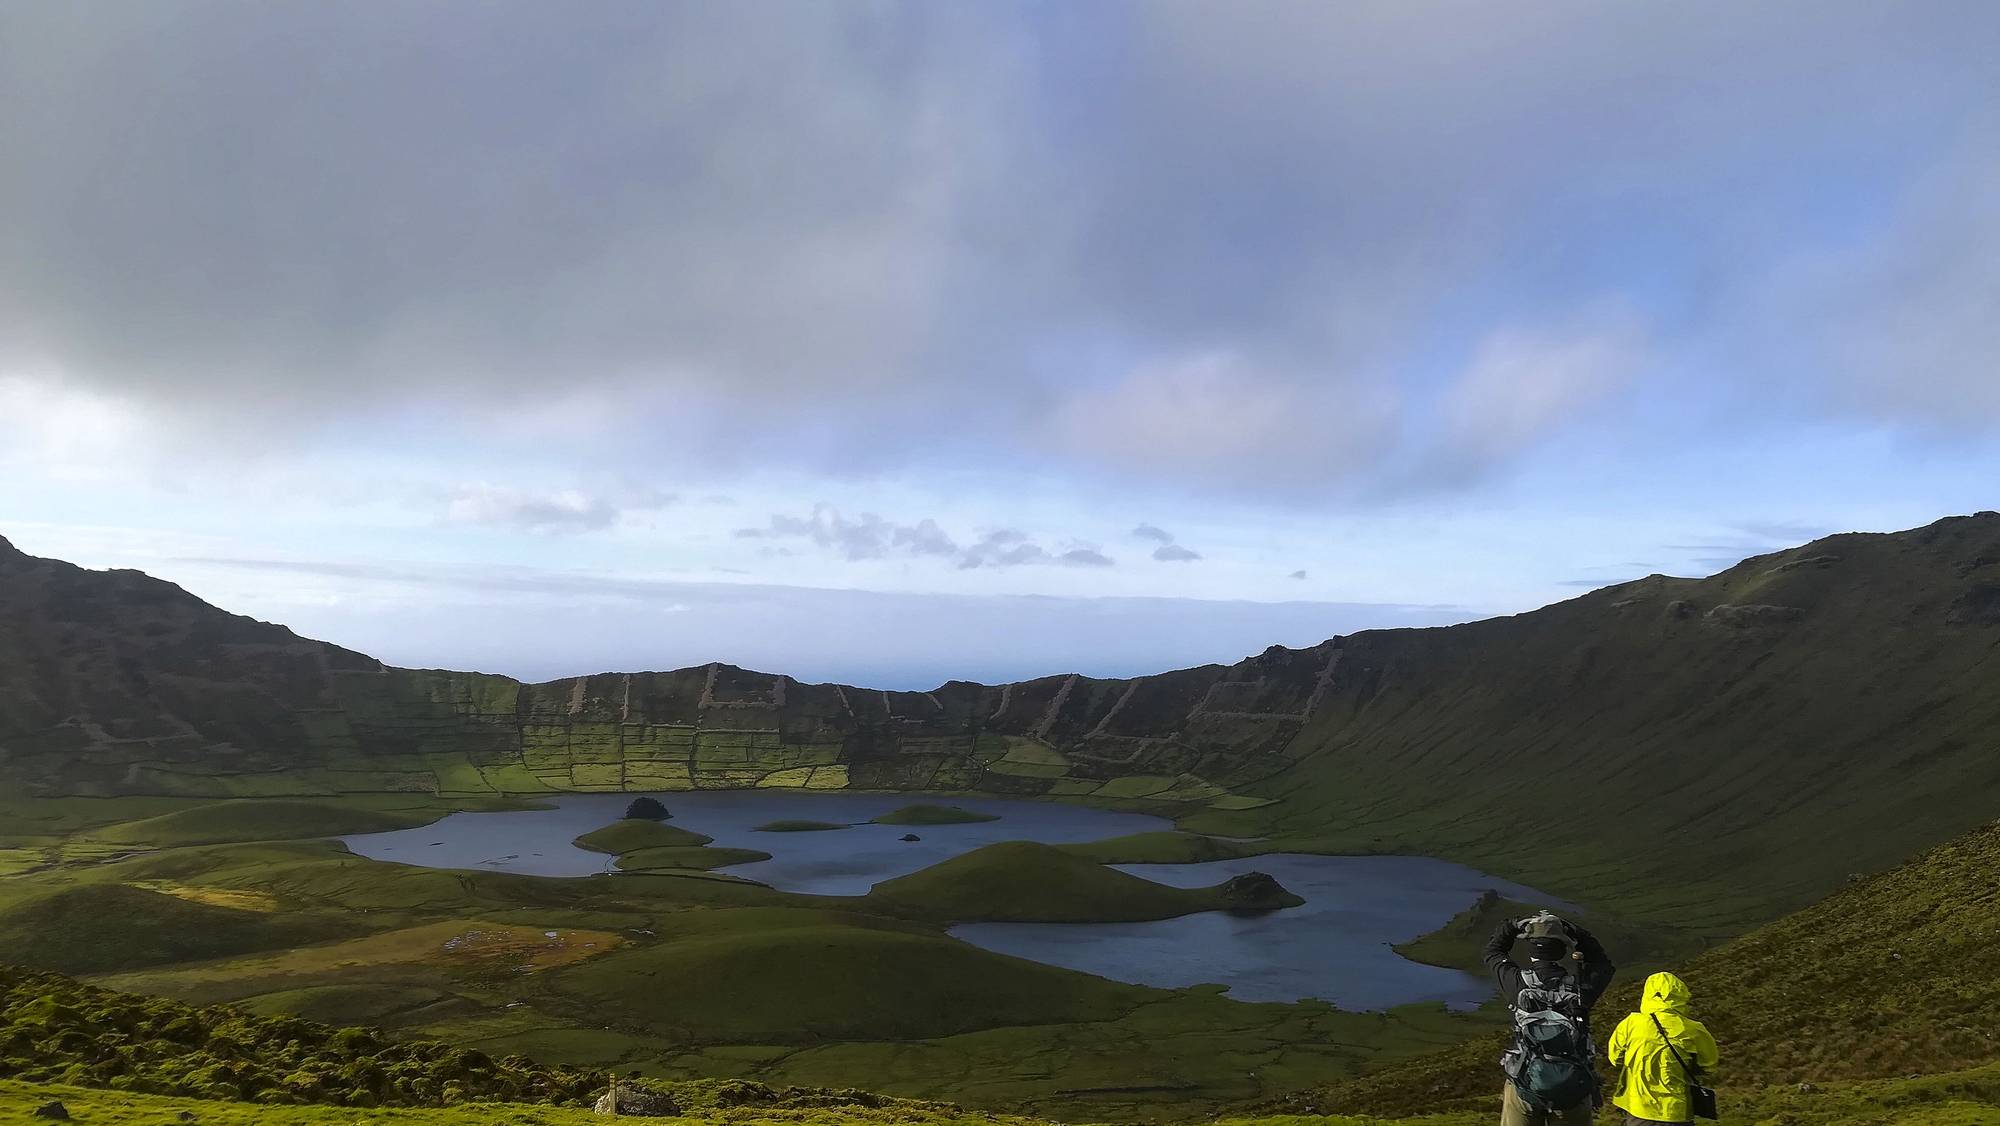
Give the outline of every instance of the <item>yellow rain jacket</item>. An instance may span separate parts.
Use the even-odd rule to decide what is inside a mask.
[[[1693,1121],[1686,1075],[1660,1035],[1662,1026],[1683,1060],[1702,1070],[1715,1067],[1719,1050],[1707,1027],[1683,1013],[1692,995],[1686,984],[1673,973],[1654,973],[1646,980],[1639,1012],[1628,1015],[1614,1030],[1606,1049],[1610,1062],[1621,1070],[1620,1089],[1611,1102],[1635,1118],[1675,1124]]]

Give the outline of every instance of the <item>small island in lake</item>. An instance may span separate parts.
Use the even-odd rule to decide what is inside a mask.
[[[941,825],[988,822],[1000,819],[998,815],[976,812],[961,807],[933,804],[912,804],[874,818],[874,823],[889,825]]]
[[[808,820],[778,820],[756,826],[752,831],[759,832],[809,832],[838,830],[850,828],[850,824]]]

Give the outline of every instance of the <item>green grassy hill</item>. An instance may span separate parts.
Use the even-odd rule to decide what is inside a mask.
[[[1291,907],[1303,902],[1295,896],[1275,897],[1263,903],[1232,902],[1219,887],[1191,889],[1171,887],[1112,869],[1054,846],[1028,842],[1008,842],[982,847],[912,874],[878,883],[867,897],[870,902],[949,921],[1108,922],[1160,919],[1207,910]]]
[[[152,818],[114,825],[95,835],[95,839],[106,844],[152,847],[298,839],[379,832],[418,826],[430,820],[429,815],[293,800],[224,801],[175,811]]]
[[[655,821],[623,819],[575,838],[573,843],[580,848],[615,855],[653,848],[698,848],[707,845],[714,839],[703,834]]]
[[[1114,1019],[1163,994],[992,953],[922,930],[832,911],[709,911],[670,920],[661,941],[591,959],[564,973],[554,986],[564,997],[586,1005],[600,1023],[640,1022],[671,1039],[768,1044],[936,1037],[1001,1025],[1045,1024]]]
[[[2000,514],[1982,514],[1893,535],[1842,535],[1748,561],[1706,580],[1645,578],[1523,615],[1440,629],[1367,632],[1335,641],[1339,659],[1324,699],[1299,737],[1298,763],[1242,790],[1281,801],[1248,814],[1204,814],[1189,826],[1210,831],[1316,833],[1336,847],[1420,852],[1464,861],[1621,916],[1723,936],[1808,904],[1859,872],[1879,870],[1988,819],[2000,780],[2000,695],[1989,690],[2000,673]]]
[[[873,819],[878,824],[917,826],[979,823],[999,820],[998,815],[973,812],[958,806],[943,805],[931,803],[918,803],[902,807]]]
[[[72,973],[92,973],[226,956],[327,940],[358,933],[353,925],[319,917],[287,917],[201,902],[139,887],[99,883],[0,899],[0,953],[11,960]]]

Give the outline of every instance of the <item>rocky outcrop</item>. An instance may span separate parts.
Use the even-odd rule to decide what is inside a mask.
[[[641,796],[630,803],[623,815],[623,819],[659,821],[669,819],[671,815],[667,808],[656,799],[649,796]]]
[[[1260,911],[1300,905],[1304,900],[1286,889],[1270,874],[1259,872],[1251,872],[1235,876],[1220,886],[1220,893],[1228,909],[1234,911]]]
[[[1714,606],[1706,615],[1706,620],[1712,623],[1733,628],[1746,628],[1787,624],[1801,620],[1806,614],[1800,607],[1773,605],[1724,605]]]
[[[683,1109],[679,1101],[670,1095],[629,1084],[614,1082],[604,1095],[600,1096],[592,1108],[596,1114],[613,1116],[622,1115],[653,1117],[666,1117],[678,1115]]]

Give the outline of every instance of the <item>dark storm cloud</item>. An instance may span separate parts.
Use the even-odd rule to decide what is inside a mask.
[[[1851,325],[1835,374],[1846,409],[1959,421],[2000,419],[1989,368],[2000,234],[1991,164],[1931,157],[1978,148],[2000,8],[1774,1],[1695,21],[1670,6],[1561,2],[1525,9],[1470,3],[969,5],[408,3],[387,5],[189,3],[167,5],[6,4],[0,19],[0,368],[133,397],[185,427],[272,419],[317,426],[419,409],[463,443],[485,440],[494,421],[558,407],[588,421],[578,458],[779,461],[824,468],[986,460],[1293,496],[1368,481],[1418,489],[1490,476],[1654,374],[1663,324],[1759,358],[1753,386],[1805,365],[1790,341]],[[1818,263],[1774,216],[1868,214],[1904,199],[1902,216],[1854,233],[1853,259]],[[1712,292],[1744,297],[1740,323],[1704,302]],[[1852,180],[1874,195],[1828,202],[1828,186]],[[841,551],[895,550],[860,529]]]

